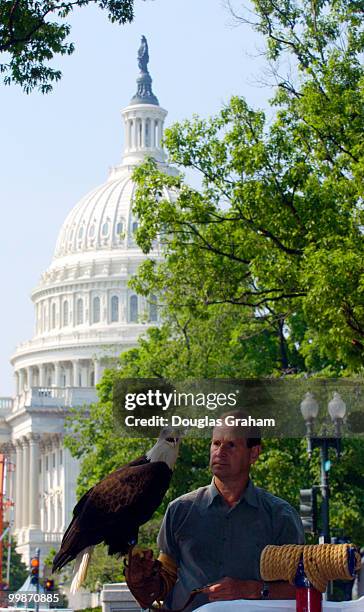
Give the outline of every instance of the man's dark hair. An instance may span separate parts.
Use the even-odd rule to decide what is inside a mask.
[[[246,426],[238,425],[231,429],[238,430],[242,437],[246,438],[248,448],[261,445],[261,431],[259,427],[255,426]],[[222,414],[221,417],[224,423],[226,417],[232,417],[238,419],[249,420],[249,413],[242,410],[238,410]]]

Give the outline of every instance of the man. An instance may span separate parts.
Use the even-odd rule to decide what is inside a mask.
[[[205,587],[186,608],[186,612],[192,610],[209,601],[264,598],[281,599],[295,598],[294,588],[287,583],[272,583],[268,586],[261,581],[259,569],[260,554],[267,544],[300,544],[304,542],[304,533],[298,514],[288,503],[254,486],[249,476],[251,466],[257,461],[261,450],[261,438],[246,437],[242,428],[229,426],[224,422],[223,426],[214,428],[210,450],[210,467],[214,477],[211,484],[186,494],[175,500],[168,507],[158,538],[158,545],[161,551],[158,563],[153,560],[150,551],[146,551],[143,557],[135,561],[133,572],[127,572],[128,584],[138,600],[140,594],[144,603],[152,603],[147,599],[165,599],[165,606],[171,609],[179,609],[185,605],[193,589]],[[237,412],[230,415],[240,418],[247,416]]]

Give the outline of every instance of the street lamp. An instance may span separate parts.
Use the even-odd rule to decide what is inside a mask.
[[[328,404],[328,412],[335,426],[335,437],[326,437],[324,432],[324,437],[315,437],[313,434],[313,424],[318,415],[319,410],[319,406],[312,392],[307,392],[302,401],[300,407],[302,415],[306,423],[307,447],[307,451],[311,458],[313,448],[320,448],[321,462],[321,482],[320,487],[322,498],[322,524],[324,540],[325,543],[330,543],[329,514],[329,474],[330,464],[328,451],[330,447],[335,448],[338,458],[341,453],[341,431],[342,423],[346,413],[346,405],[338,392],[334,393],[332,398]]]

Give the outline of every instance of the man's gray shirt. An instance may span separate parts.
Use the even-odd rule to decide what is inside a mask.
[[[165,604],[171,608],[179,608],[183,606],[192,590],[215,582],[224,577],[228,577],[246,580],[260,580],[260,555],[266,545],[297,544],[304,544],[304,534],[301,521],[296,511],[285,501],[255,486],[250,480],[242,497],[233,507],[229,507],[213,483],[177,498],[168,506],[158,538],[159,549],[174,560],[178,568],[178,577],[177,582]],[[207,602],[206,596],[200,594],[186,610],[191,610]]]

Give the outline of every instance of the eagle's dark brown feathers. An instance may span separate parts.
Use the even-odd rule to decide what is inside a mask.
[[[137,540],[139,526],[149,520],[161,502],[169,485],[172,472],[165,462],[161,461],[151,462],[144,456],[113,472],[85,493],[74,508],[73,518],[64,535],[60,549],[53,561],[53,572],[60,569],[79,554],[85,548],[104,542],[109,546],[109,554],[126,554],[131,543]]]

